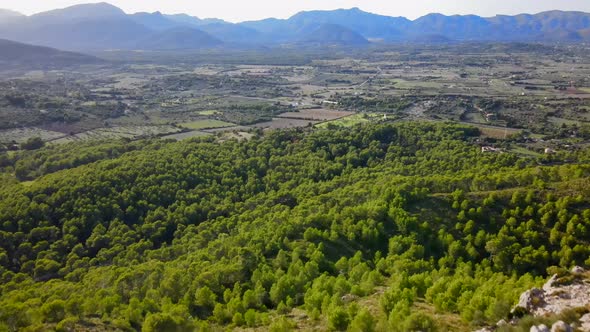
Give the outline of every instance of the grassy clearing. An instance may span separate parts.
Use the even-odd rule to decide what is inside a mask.
[[[538,157],[542,155],[538,153],[530,150],[523,147],[517,146],[512,146],[510,149],[510,151],[515,153],[527,156],[534,157]]]
[[[190,122],[180,124],[182,127],[195,130],[227,127],[234,126],[234,124],[222,121],[212,119],[208,119],[206,120],[201,120]]]
[[[278,115],[279,118],[288,118],[308,120],[327,121],[334,120],[348,116],[353,115],[353,112],[333,110],[327,109],[307,109],[305,110],[301,110],[298,112],[289,112]]]
[[[580,122],[575,120],[571,120],[557,117],[548,117],[548,121],[553,124],[559,126],[563,125],[564,124],[569,125],[580,124]]]
[[[478,127],[480,130],[483,136],[502,139],[502,138],[506,138],[512,135],[516,134],[520,132],[520,130],[518,130],[507,128],[500,128],[482,127]]]
[[[479,113],[471,112],[465,114],[465,119],[466,121],[475,123],[484,124],[487,122],[483,116]]]
[[[356,114],[331,121],[321,123],[316,125],[317,128],[326,128],[331,125],[342,127],[351,127],[358,124],[370,122],[373,119],[379,118],[383,116],[382,114],[374,113],[364,113],[362,114]]]
[[[522,131],[519,129],[503,127],[498,127],[487,125],[478,125],[474,123],[466,122],[461,122],[461,123],[473,126],[478,128],[481,132],[483,136],[500,139],[506,138],[513,135],[520,133]]]
[[[175,134],[163,136],[162,135],[162,139],[174,139],[179,141],[196,137],[202,137],[212,135],[209,133],[198,131],[190,131],[192,132],[188,132]]]
[[[199,111],[198,114],[200,115],[209,116],[222,114],[222,113],[216,110],[207,110],[203,111]]]

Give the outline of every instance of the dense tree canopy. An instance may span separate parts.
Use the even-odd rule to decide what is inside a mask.
[[[271,330],[287,330],[298,324],[282,315],[296,309],[332,330],[371,331],[434,330],[441,325],[424,306],[439,314],[459,314],[463,326],[494,322],[506,316],[521,291],[541,282],[550,266],[590,265],[589,152],[583,151],[552,159],[523,158],[509,153],[483,154],[473,142],[479,133],[469,126],[427,123],[403,123],[334,130],[281,130],[243,142],[233,141],[218,143],[212,138],[179,142],[160,141],[120,142],[81,147],[44,148],[5,159],[5,170],[31,182],[10,181],[0,187],[0,330],[64,328],[84,322],[126,330],[196,330],[219,325],[251,327],[266,326]]]

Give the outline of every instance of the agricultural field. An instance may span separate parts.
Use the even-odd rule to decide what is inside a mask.
[[[287,118],[274,118],[270,121],[255,124],[251,127],[257,128],[270,129],[281,129],[301,127],[310,127],[319,122],[318,121],[306,120],[295,119]]]
[[[349,116],[355,113],[347,111],[342,111],[326,109],[303,109],[297,112],[288,112],[278,115],[279,118],[287,118],[307,120],[320,121],[328,121],[337,119],[348,116]]]
[[[217,120],[212,119],[209,119],[205,120],[199,120],[180,124],[181,127],[194,130],[208,129],[217,128],[230,127],[235,125],[235,124]]]
[[[246,141],[252,139],[255,135],[254,133],[241,131],[227,131],[222,134],[218,141],[221,143],[232,139],[240,141]]]
[[[66,136],[53,141],[52,143],[60,144],[81,141],[95,140],[96,141],[112,139],[119,139],[123,138],[130,139],[135,139],[161,136],[173,133],[177,133],[181,131],[181,129],[171,126],[117,126],[119,127],[103,128],[82,132],[78,134]]]
[[[464,124],[470,124],[479,129],[483,136],[488,137],[499,139],[504,139],[517,134],[521,133],[522,130],[513,128],[505,127],[504,128],[500,127],[493,126],[487,125],[472,124],[467,122]]]
[[[27,127],[29,128],[24,128],[4,130],[0,130],[0,142],[5,144],[13,142],[20,143],[24,142],[31,138],[35,137],[39,137],[45,141],[51,141],[59,139],[67,135],[58,132],[41,129],[32,127]]]
[[[197,112],[199,115],[210,116],[223,114],[221,112],[214,110],[206,110],[204,111],[199,111]]]
[[[119,138],[137,139],[141,137],[174,134],[176,129],[163,132],[116,130],[117,127],[178,126],[177,130],[216,131],[248,131],[254,128],[269,128],[278,129],[313,125],[320,128],[331,125],[344,126],[373,122],[384,118],[388,121],[449,121],[472,124],[482,129],[487,137],[500,139],[526,130],[527,134],[555,137],[580,135],[579,126],[590,125],[590,97],[587,79],[590,75],[590,55],[575,47],[566,49],[513,45],[469,45],[391,46],[369,50],[342,57],[328,52],[320,52],[296,58],[282,58],[281,53],[253,54],[243,58],[227,53],[217,59],[196,54],[193,62],[184,54],[181,63],[165,56],[141,64],[134,62],[143,56],[119,54],[123,62],[108,69],[88,66],[72,72],[50,71],[26,72],[0,80],[0,142],[5,145],[13,141],[20,142],[32,137],[40,137],[47,142],[55,141],[59,143],[79,140]],[[13,91],[23,91],[23,95],[15,95]]]
[[[207,132],[199,131],[191,131],[189,132],[185,132],[174,134],[166,135],[162,136],[162,139],[171,139],[180,141],[183,140],[198,137],[204,137],[209,136],[212,134]]]
[[[252,127],[246,126],[233,126],[231,127],[221,127],[219,128],[205,129],[201,131],[209,133],[228,132],[243,131],[248,131],[252,130]]]
[[[317,128],[330,128],[331,126],[340,127],[351,127],[360,124],[376,121],[383,119],[383,115],[374,113],[362,113],[360,114],[356,114],[341,118],[336,120],[323,122],[316,125]]]

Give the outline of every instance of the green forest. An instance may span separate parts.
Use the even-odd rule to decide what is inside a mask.
[[[0,153],[0,331],[94,330],[103,331],[208,331],[231,330],[287,331],[294,329],[343,331],[470,331],[507,317],[523,291],[543,284],[548,275],[576,266],[590,266],[590,149],[534,157],[507,153],[482,153],[477,143],[480,130],[466,125],[428,122],[407,122],[324,129],[291,129],[259,134],[247,141],[230,140],[220,143],[213,136],[179,142],[156,139],[44,146],[39,149]]]

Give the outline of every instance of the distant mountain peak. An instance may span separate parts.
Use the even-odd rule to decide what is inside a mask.
[[[81,19],[94,18],[117,17],[122,17],[126,16],[125,12],[119,8],[106,2],[101,2],[97,3],[79,4],[60,9],[57,9],[33,15],[32,17],[54,17],[64,19]]]
[[[368,40],[358,33],[344,26],[336,24],[327,23],[322,25],[301,40],[303,42],[310,43],[329,44],[350,45],[354,45],[356,46],[369,44]]]
[[[223,42],[225,46],[267,46],[307,42],[314,44],[365,45],[369,40],[381,43],[414,42],[435,43],[473,41],[496,42],[590,42],[590,14],[579,12],[555,10],[534,14],[502,15],[486,18],[474,15],[447,15],[436,13],[426,15],[414,20],[371,13],[356,7],[345,9],[302,11],[287,19],[272,18],[235,24],[216,19],[203,19],[186,14],[165,14],[158,11],[151,13],[143,12],[127,15],[120,9],[106,2],[82,4],[25,17],[12,11],[0,10],[0,38],[71,50],[128,48],[138,44],[145,49],[152,48],[179,49],[215,47]],[[156,38],[163,44],[152,43],[144,39],[149,36]],[[193,27],[200,30],[185,30]]]
[[[138,43],[137,48],[141,49],[160,50],[182,50],[208,48],[215,47],[220,45],[224,42],[199,29],[188,27],[175,27],[173,28],[155,33],[149,36],[144,40]]]

